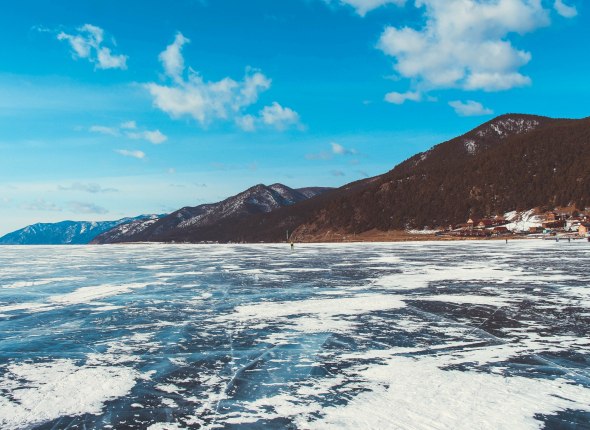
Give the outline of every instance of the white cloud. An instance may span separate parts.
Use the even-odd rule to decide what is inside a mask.
[[[136,121],[125,121],[127,122],[123,122],[120,126],[121,129],[132,130],[130,129],[135,129],[137,128],[137,124]]]
[[[260,112],[260,116],[263,123],[269,126],[275,127],[277,129],[282,130],[290,126],[299,124],[299,115],[293,110],[287,107],[282,107],[278,102],[274,102],[269,106],[264,107]]]
[[[241,117],[237,117],[236,119],[236,123],[241,129],[245,131],[252,132],[256,130],[256,126],[257,118],[254,116],[249,114]]]
[[[104,188],[96,183],[77,183],[72,184],[71,186],[59,186],[58,189],[62,191],[78,191],[91,193],[95,194],[97,193],[101,193],[118,192],[118,190],[114,188]]]
[[[458,115],[463,116],[476,116],[489,115],[493,114],[493,110],[485,107],[480,103],[475,101],[470,100],[466,102],[458,101],[450,101],[449,104],[455,111]]]
[[[338,155],[352,155],[357,153],[358,152],[354,149],[350,149],[346,148],[340,144],[339,144],[335,142],[330,142],[332,153]]]
[[[335,142],[331,142],[330,145],[331,151],[324,151],[317,153],[310,153],[305,155],[305,158],[309,160],[328,160],[333,159],[335,155],[353,155],[358,153],[355,149],[350,149],[346,148],[342,145]]]
[[[32,202],[25,205],[24,209],[32,211],[57,212],[62,211],[62,208],[58,206],[54,203],[48,202],[43,199],[37,199]]]
[[[331,143],[332,151],[335,154],[344,154],[346,153],[346,149],[341,145],[337,143],[333,142]]]
[[[270,105],[265,107],[259,112],[257,116],[249,114],[236,118],[235,123],[243,130],[249,132],[255,131],[260,127],[269,127],[277,130],[282,131],[293,126],[303,129],[298,113],[290,108],[281,106],[278,102],[274,102]]]
[[[164,142],[169,138],[157,129],[153,131],[129,132],[125,135],[131,139],[143,139],[148,141],[154,144],[160,144]]]
[[[154,144],[160,144],[164,142],[169,138],[158,130],[154,130],[152,131],[145,131],[143,134],[145,139]]]
[[[315,153],[310,153],[305,155],[305,158],[309,160],[329,160],[333,158],[333,154],[329,152],[325,151],[321,151],[323,152]]]
[[[182,76],[184,69],[184,59],[181,52],[183,45],[191,42],[179,32],[176,34],[174,42],[167,47],[159,56],[159,59],[163,66],[166,74],[177,82],[182,83],[183,78]]]
[[[102,69],[126,69],[127,65],[126,64],[127,56],[121,55],[112,55],[110,48],[103,47],[97,50],[98,54],[97,57],[98,63],[98,67]]]
[[[113,136],[117,137],[123,135],[130,139],[139,140],[145,140],[150,142],[153,144],[160,144],[166,141],[169,138],[159,130],[146,130],[138,131],[138,124],[134,121],[122,122],[119,127],[112,127],[96,125],[90,127],[89,131],[96,133]]]
[[[61,41],[67,41],[72,49],[72,54],[74,58],[84,58],[95,64],[97,69],[127,69],[126,63],[128,58],[126,55],[119,55],[113,54],[110,48],[103,45],[104,39],[104,29],[90,24],[85,24],[77,29],[77,33],[73,34],[69,34],[62,31],[57,35],[57,39]]]
[[[575,6],[571,6],[564,3],[563,0],[555,0],[554,7],[558,14],[566,18],[572,18],[578,15],[578,12],[576,7]]]
[[[540,0],[497,0],[493,1],[471,0],[415,0],[415,6],[424,8],[425,24],[421,29],[388,26],[381,35],[378,46],[384,53],[395,58],[394,68],[401,77],[412,79],[423,91],[438,88],[460,88],[468,90],[498,91],[531,84],[530,78],[520,73],[519,69],[531,60],[531,54],[512,45],[509,36],[514,33],[523,34],[550,24],[549,13],[543,6]],[[404,98],[393,95],[395,101]]]
[[[271,80],[260,71],[248,68],[243,79],[239,81],[226,77],[218,81],[206,81],[198,72],[186,67],[182,53],[182,47],[190,41],[179,32],[173,42],[158,56],[166,76],[172,82],[167,85],[155,83],[149,83],[144,86],[151,95],[155,106],[174,118],[191,117],[204,127],[217,120],[233,121],[237,126],[246,131],[255,131],[258,124],[276,127],[282,130],[289,124],[297,124],[300,116],[290,108],[284,108],[277,103],[266,107],[260,112],[258,118],[244,111],[259,101],[259,95],[270,88]]]
[[[207,82],[199,75],[192,71],[187,80],[173,86],[169,86],[152,83],[145,85],[154,99],[154,105],[174,118],[180,118],[184,116],[190,116],[203,125],[207,125],[214,120],[231,118],[255,102],[259,93],[270,87],[270,80],[257,71],[254,75],[246,75],[243,81],[239,82],[229,78],[225,78],[217,82]],[[261,82],[257,87],[253,81]],[[247,94],[247,98],[242,97],[243,93]]]
[[[102,207],[92,203],[80,202],[76,201],[68,202],[68,210],[75,213],[90,214],[105,214],[109,212],[108,210]]]
[[[389,103],[398,104],[402,104],[408,101],[413,101],[418,102],[422,100],[422,94],[419,92],[415,92],[409,91],[404,93],[395,92],[391,92],[386,94],[384,99]]]
[[[507,90],[516,87],[521,87],[531,85],[531,79],[517,72],[511,73],[503,73],[499,72],[489,73],[471,73],[464,82],[464,89],[471,90],[475,90],[482,89],[486,91],[498,91]]]
[[[360,16],[365,16],[369,12],[380,7],[390,4],[393,4],[399,6],[403,6],[407,0],[338,0],[340,4],[347,5],[353,7]]]
[[[146,155],[143,151],[138,150],[134,150],[118,149],[119,150],[115,150],[115,152],[121,155],[128,157],[132,157],[138,159],[143,159],[147,156]]]
[[[260,93],[270,88],[271,80],[261,73],[249,69],[242,81],[236,81],[228,77],[216,82],[206,82],[203,77],[193,70],[189,69],[186,78],[184,62],[181,51],[182,46],[190,41],[178,32],[173,43],[166,48],[159,57],[166,75],[174,81],[173,86],[161,85],[154,83],[148,83],[146,87],[154,99],[154,105],[174,118],[190,116],[203,125],[207,124],[217,119],[226,119],[239,113],[243,109],[255,103]]]
[[[119,130],[116,128],[104,126],[96,125],[89,127],[89,131],[100,134],[115,136],[119,136]]]

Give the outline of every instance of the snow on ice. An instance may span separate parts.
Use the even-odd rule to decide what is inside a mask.
[[[3,247],[0,256],[0,429],[103,428],[146,428],[155,430],[191,428],[346,429],[558,429],[576,425],[583,429],[590,421],[590,331],[590,247],[587,242],[515,241],[511,243],[470,241],[375,244],[297,245],[292,252],[288,245],[143,245],[87,247]]]

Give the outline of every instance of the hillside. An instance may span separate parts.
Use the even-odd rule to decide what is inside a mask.
[[[522,115],[505,115],[489,122],[462,136],[436,146],[429,151],[414,156],[366,186],[342,193],[321,207],[309,208],[304,221],[297,231],[300,238],[316,236],[328,230],[358,232],[374,229],[383,231],[396,229],[433,227],[463,222],[470,216],[478,217],[531,208],[574,205],[583,208],[590,203],[590,171],[587,166],[590,161],[590,120],[555,120],[547,118]]]
[[[332,229],[348,231],[377,229],[382,230],[400,229],[408,227],[444,226],[448,224],[463,222],[470,216],[478,217],[537,207],[549,207],[574,205],[583,208],[590,203],[590,171],[587,166],[590,159],[590,120],[552,120],[547,118],[511,115],[498,118],[466,134],[413,157],[379,178],[367,187],[334,199],[314,213],[300,229],[300,233]],[[351,211],[342,207],[354,207]]]
[[[192,231],[202,229],[214,229],[217,224],[226,222],[238,224],[249,217],[259,214],[265,214],[283,207],[287,207],[311,198],[330,190],[329,188],[315,187],[293,189],[282,184],[275,184],[268,186],[259,184],[220,202],[215,203],[183,208],[155,221],[139,222],[128,225],[117,227],[97,237],[93,243],[107,243],[149,241],[164,241],[171,237],[183,238]]]

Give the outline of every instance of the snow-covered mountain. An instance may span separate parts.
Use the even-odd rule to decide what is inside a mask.
[[[420,153],[409,159],[413,165],[417,165],[423,162],[427,159],[437,158],[460,157],[462,158],[467,157],[471,158],[475,155],[486,151],[496,146],[506,140],[521,135],[525,135],[534,131],[539,128],[555,122],[556,120],[546,117],[532,115],[518,114],[505,114],[485,123],[463,135],[438,145],[425,152]]]
[[[137,219],[131,222],[127,223],[120,224],[112,228],[105,231],[101,232],[101,234],[108,234],[108,236],[113,243],[123,241],[123,239],[130,236],[134,236],[139,234],[155,223],[161,218],[157,217],[152,217],[154,218],[142,219]],[[97,238],[93,238],[93,242],[94,240]]]
[[[314,187],[294,189],[279,183],[268,186],[261,184],[252,187],[236,195],[217,203],[200,205],[195,207],[185,207],[167,216],[157,220],[141,221],[119,226],[95,238],[94,243],[106,243],[167,240],[171,236],[175,236],[181,231],[183,236],[193,230],[205,227],[214,226],[221,221],[229,219],[240,220],[251,215],[271,212],[283,207],[289,206],[316,196],[332,188]]]
[[[268,186],[261,184],[252,187],[245,191],[218,203],[206,205],[202,205],[195,208],[184,208],[179,211],[176,219],[181,220],[177,225],[180,228],[186,228],[192,226],[201,226],[210,224],[219,220],[235,216],[245,215],[259,213],[267,213],[284,206],[288,206],[307,199],[321,193],[327,188],[309,188],[297,190],[278,183]]]
[[[8,234],[0,238],[0,245],[48,245],[71,244],[85,244],[89,243],[97,236],[118,226],[122,227],[131,224],[138,222],[153,222],[160,217],[157,215],[143,215],[133,218],[125,218],[113,221],[64,221],[56,223],[39,223],[28,226]]]

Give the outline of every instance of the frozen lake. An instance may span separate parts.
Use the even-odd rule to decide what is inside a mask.
[[[299,245],[292,252],[287,245],[147,245],[67,247],[0,247],[0,429],[171,429],[194,428],[247,429],[590,429],[590,242],[488,241],[483,242]]]

